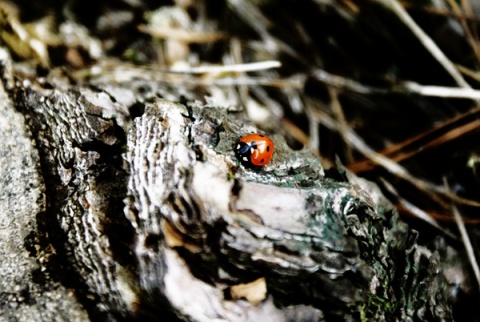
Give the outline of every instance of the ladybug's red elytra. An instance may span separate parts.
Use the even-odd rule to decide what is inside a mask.
[[[249,165],[258,166],[263,166],[267,164],[271,161],[274,151],[274,145],[272,140],[265,135],[261,134],[250,134],[241,138],[238,143],[235,150],[239,157],[241,161]]]

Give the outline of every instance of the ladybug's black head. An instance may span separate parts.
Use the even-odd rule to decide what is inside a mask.
[[[248,143],[242,142],[238,142],[237,146],[236,147],[236,151],[240,156],[244,156],[248,157],[251,155],[251,151],[252,149],[256,149],[257,147],[255,142]]]
[[[251,148],[250,144],[243,142],[238,142],[235,151],[239,159],[243,162],[247,162],[250,160],[251,152]]]

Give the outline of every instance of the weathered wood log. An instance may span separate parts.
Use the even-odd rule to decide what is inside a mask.
[[[373,186],[341,170],[326,176],[317,158],[307,150],[292,151],[280,136],[272,136],[277,148],[272,163],[261,169],[248,168],[239,163],[234,153],[235,141],[242,135],[256,130],[247,120],[243,111],[196,103],[180,104],[158,98],[150,101],[131,84],[73,84],[59,74],[42,79],[33,79],[12,70],[8,57],[2,52],[2,118],[1,169],[2,240],[0,248],[3,257],[15,260],[1,260],[3,278],[1,282],[2,318],[51,321],[53,316],[72,320],[114,320],[133,319],[207,321],[385,320],[450,320],[451,316],[437,255],[416,242],[416,233],[399,219],[394,209]],[[135,97],[136,106],[141,105],[144,112],[132,121],[129,109],[122,102],[122,97]]]
[[[45,184],[42,175],[38,150],[35,147],[31,132],[26,124],[24,116],[14,109],[13,101],[7,96],[4,86],[0,86],[0,278],[0,321],[84,321],[89,318],[86,311],[75,295],[75,290],[64,283],[60,283],[56,269],[51,269],[50,263],[56,262],[56,248],[47,240],[51,230],[47,228],[48,216],[53,215],[47,211]],[[1,59],[4,67],[8,67],[8,59],[3,51]]]

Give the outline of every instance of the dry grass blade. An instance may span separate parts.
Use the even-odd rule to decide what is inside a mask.
[[[336,91],[336,90],[329,86],[329,94],[331,102],[332,110],[339,124],[339,132],[345,142],[347,138],[347,130],[350,129],[346,119]],[[354,160],[352,150],[348,144],[345,148],[345,156],[348,164]]]
[[[399,87],[399,92],[405,92],[409,94],[416,94],[426,96],[438,97],[449,98],[462,98],[476,100],[480,100],[480,90],[469,88],[456,88],[441,86],[429,86],[421,85],[417,83],[413,82],[403,82]]]
[[[392,88],[382,88],[368,85],[340,76],[332,74],[320,69],[316,69],[312,75],[316,80],[334,87],[355,92],[359,94],[390,94],[394,93],[413,94],[425,96],[448,98],[457,98],[470,99],[475,101],[480,100],[480,90],[469,88],[461,88],[441,86],[436,86],[422,85],[415,82],[408,81],[402,82]]]
[[[460,213],[458,209],[455,205],[452,205],[452,211],[453,215],[461,236],[462,241],[465,247],[470,264],[475,276],[478,285],[478,290],[480,290],[480,270],[470,238],[466,229],[465,224]],[[444,180],[446,189],[448,189],[448,184],[445,178]]]
[[[371,95],[372,94],[383,94],[385,95],[395,93],[411,94],[434,97],[451,98],[457,98],[470,99],[475,101],[480,100],[480,90],[469,88],[462,88],[442,86],[435,86],[423,85],[410,81],[405,81],[400,83],[392,88],[384,88],[371,86],[340,76],[332,74],[320,69],[318,69],[313,72],[312,76],[317,80],[321,82],[337,88],[346,90],[361,94]]]
[[[480,77],[479,73],[475,70],[473,70],[464,66],[458,64],[456,65],[460,72],[465,75],[478,82],[480,82]]]
[[[320,69],[316,69],[312,74],[315,79],[330,86],[341,89],[345,89],[360,94],[387,94],[391,92],[390,89],[384,89],[366,85],[348,78],[332,74],[324,70]]]
[[[453,240],[459,239],[454,235],[442,227],[435,218],[416,206],[400,196],[397,190],[389,182],[382,178],[380,180],[384,186],[396,199],[401,207],[402,207],[415,217],[429,224],[434,227]]]
[[[246,63],[226,65],[204,66],[193,67],[187,66],[181,66],[175,67],[169,70],[169,72],[175,72],[195,74],[216,73],[233,73],[248,72],[264,70],[281,67],[281,63],[278,61],[264,61],[260,62]]]
[[[225,38],[225,34],[218,32],[201,32],[176,28],[169,28],[165,27],[159,28],[155,28],[149,27],[145,25],[140,25],[138,28],[141,32],[149,34],[155,38],[166,39],[173,39],[182,41],[186,43],[205,43],[217,41]]]

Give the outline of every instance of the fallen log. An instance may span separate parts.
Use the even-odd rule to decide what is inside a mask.
[[[0,186],[4,241],[0,245],[3,278],[0,282],[3,318],[48,321],[53,319],[69,321],[130,319],[208,321],[382,320],[387,321],[424,320],[450,320],[452,315],[437,254],[417,244],[417,233],[400,220],[395,210],[373,184],[359,179],[342,169],[325,172],[317,158],[306,149],[294,152],[280,136],[272,135],[276,151],[272,162],[261,169],[241,165],[233,151],[238,139],[245,134],[258,131],[249,122],[242,109],[208,105],[192,101],[180,103],[156,97],[146,97],[131,80],[123,84],[75,83],[61,73],[52,72],[47,78],[33,78],[14,70],[7,55],[2,51],[2,123]],[[136,97],[135,106],[140,109],[134,113],[123,102],[125,97]],[[159,85],[152,81],[151,88]]]

